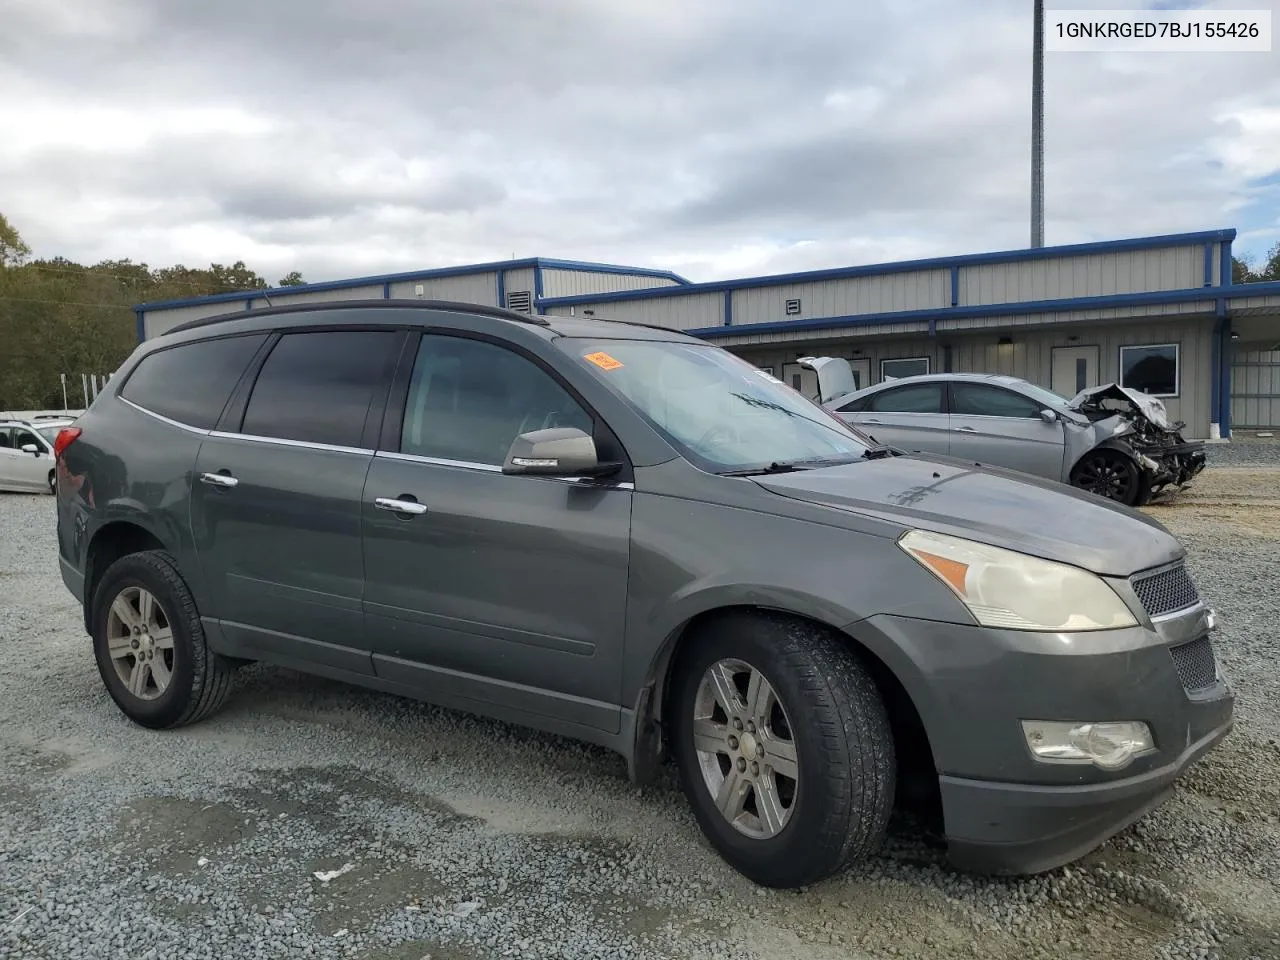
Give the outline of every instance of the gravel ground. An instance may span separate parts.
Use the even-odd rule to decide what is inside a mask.
[[[1280,467],[1280,440],[1273,438],[1257,438],[1250,432],[1242,436],[1235,436],[1228,442],[1206,444],[1209,464],[1217,466],[1269,466]]]
[[[1280,471],[1212,467],[1191,488],[1147,509],[1185,539],[1201,590],[1225,617],[1218,641],[1225,669],[1240,693],[1239,726],[1166,805],[1077,865],[1029,880],[996,881],[959,875],[942,865],[937,850],[907,825],[896,826],[885,855],[843,876],[800,892],[760,891],[730,870],[704,844],[672,780],[642,793],[628,785],[620,757],[563,740],[259,665],[244,670],[228,708],[199,726],[168,733],[148,732],[125,721],[102,690],[74,604],[55,571],[52,498],[0,494],[0,878],[0,958],[364,958],[368,960],[477,960],[481,958],[887,958],[1204,958],[1266,960],[1280,959],[1280,678],[1276,654]]]

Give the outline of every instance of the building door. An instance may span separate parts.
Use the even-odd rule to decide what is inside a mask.
[[[1074,347],[1053,347],[1052,353],[1051,390],[1069,399],[1085,389],[1098,385],[1099,357],[1099,347],[1095,345]]]
[[[817,375],[813,370],[795,363],[788,363],[783,365],[783,382],[799,392],[807,398],[812,399],[816,397],[818,393]]]
[[[1232,366],[1231,393],[1231,428],[1273,429],[1280,426],[1280,350],[1270,349],[1271,343],[1236,344]]]

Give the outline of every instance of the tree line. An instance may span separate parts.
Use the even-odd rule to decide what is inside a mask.
[[[82,406],[81,374],[104,376],[116,370],[137,344],[134,305],[145,302],[269,288],[268,281],[240,261],[227,265],[215,263],[206,268],[180,265],[155,268],[123,258],[85,266],[62,257],[36,259],[16,228],[0,212],[0,410],[61,409],[63,405],[61,373],[68,376],[68,398],[73,409]],[[296,270],[279,279],[277,286],[299,285],[305,282]]]
[[[69,376],[69,397],[79,397],[81,374],[107,375],[117,369],[137,344],[134,305],[145,302],[269,288],[268,281],[240,261],[227,265],[212,263],[208,268],[177,266],[154,268],[127,259],[107,260],[87,267],[64,258],[31,259],[32,252],[15,227],[0,212],[0,410],[57,409],[62,407],[61,373]],[[1258,268],[1250,258],[1233,258],[1233,280],[1235,284],[1280,280],[1280,243],[1276,243]],[[295,270],[277,281],[278,286],[300,285],[306,281]]]

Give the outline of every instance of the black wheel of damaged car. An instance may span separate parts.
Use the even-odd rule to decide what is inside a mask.
[[[883,841],[895,791],[896,761],[890,724],[874,680],[846,643],[815,624],[782,616],[743,612],[725,616],[703,626],[677,662],[668,707],[674,751],[683,788],[706,838],[730,865],[759,885],[790,889],[815,882],[876,851]]]
[[[1135,462],[1118,451],[1103,450],[1087,454],[1076,466],[1072,472],[1072,484],[1091,493],[1128,506],[1142,506],[1151,498],[1150,485]]]

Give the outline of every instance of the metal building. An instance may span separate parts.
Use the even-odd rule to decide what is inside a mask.
[[[380,297],[456,299],[553,314],[634,320],[678,329],[717,342],[807,392],[812,374],[794,361],[815,353],[849,358],[861,385],[922,372],[1008,372],[1069,396],[1086,387],[1114,381],[1162,397],[1172,418],[1185,421],[1188,438],[1230,437],[1233,422],[1239,429],[1280,427],[1280,283],[1231,285],[1231,247],[1234,229],[978,254],[696,284],[664,271],[537,258],[138,306],[139,339],[153,336],[186,319],[271,303]]]
[[[259,290],[141,304],[135,307],[138,342],[161,334],[180,323],[241,309],[250,310],[272,305],[371,299],[438,299],[497,306],[531,313],[542,298],[603,294],[689,284],[688,280],[668,271],[538,257]]]

